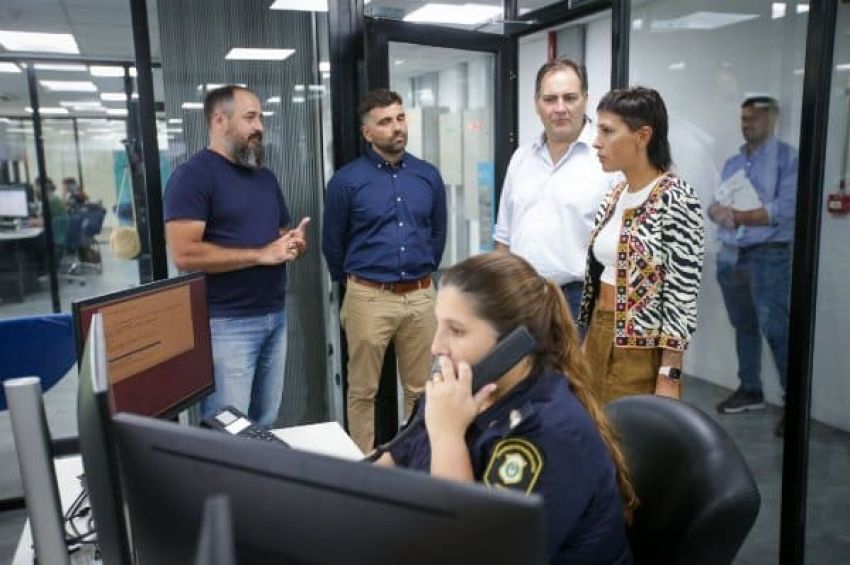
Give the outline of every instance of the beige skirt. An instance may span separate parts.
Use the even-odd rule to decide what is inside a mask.
[[[657,375],[661,364],[661,350],[657,348],[645,349],[614,347],[614,312],[596,308],[594,312],[584,345],[584,349],[590,372],[591,382],[597,398],[603,405],[623,396],[655,393]]]

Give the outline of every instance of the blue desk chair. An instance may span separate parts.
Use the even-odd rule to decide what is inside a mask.
[[[39,376],[43,391],[49,390],[70,370],[76,361],[76,351],[71,314],[49,314],[40,316],[0,319],[0,380],[25,376]],[[0,410],[6,410],[7,406],[4,392],[0,387]]]
[[[0,319],[0,380],[26,376],[36,376],[40,379],[42,390],[46,392],[62,379],[76,362],[76,351],[72,318],[70,314],[48,314],[40,316]],[[77,438],[65,438],[53,442],[54,456],[78,452]],[[22,497],[0,500],[0,510],[24,507],[24,501]],[[0,410],[7,410],[7,404],[4,389],[0,386]]]

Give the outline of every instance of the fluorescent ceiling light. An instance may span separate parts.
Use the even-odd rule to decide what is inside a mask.
[[[169,120],[168,118],[168,123],[177,124],[181,124],[183,123],[183,119],[181,118],[170,118]]]
[[[45,88],[50,91],[63,92],[97,92],[97,87],[92,81],[74,81],[52,80],[39,80],[39,83]]]
[[[92,65],[88,67],[92,76],[101,77],[124,77],[124,67],[120,66],[104,66]],[[137,72],[135,67],[130,67],[130,77],[137,77]]]
[[[320,61],[319,66],[319,71],[324,73],[326,72],[330,72],[330,63],[327,61]]]
[[[228,60],[262,60],[281,61],[286,59],[292,55],[295,51],[294,49],[253,48],[232,48],[224,58]]]
[[[63,107],[40,107],[39,110],[40,114],[45,115],[52,115],[69,114],[68,109]],[[27,113],[33,113],[33,109],[30,107],[26,107],[25,109]]]
[[[262,115],[267,117],[274,116],[275,112],[271,111],[264,111],[263,110]]]
[[[404,64],[405,62],[405,60],[401,60],[399,59],[394,61],[394,65],[398,66]]]
[[[14,63],[10,62],[0,62],[0,72],[5,73],[21,73],[21,68]]]
[[[809,11],[809,5],[807,4],[797,4],[796,7],[796,12],[797,14],[810,12]]]
[[[643,19],[641,18],[637,18],[632,21],[632,30],[636,31],[640,31],[642,29],[643,25]]]
[[[77,110],[85,110],[104,111],[107,109],[102,106],[101,101],[60,101],[60,106],[70,108]]]
[[[772,19],[776,19],[784,17],[786,14],[786,4],[783,2],[773,2],[772,5]]]
[[[205,87],[207,91],[208,91],[227,86],[234,85],[244,88],[248,87],[243,83],[220,83],[222,84],[214,83],[208,83],[206,84],[200,84],[196,87],[198,91],[203,91]]]
[[[658,32],[682,30],[709,30],[716,29],[737,23],[759,18],[758,14],[731,13],[698,11],[688,15],[668,20],[656,20],[652,22],[651,27],[652,31]]]
[[[802,69],[795,69],[793,72],[794,75],[800,76],[804,75],[804,69],[800,68]]]
[[[836,71],[845,71],[850,70],[850,63],[842,63],[844,64],[840,64],[836,65]]]
[[[128,110],[123,108],[110,108],[106,110],[106,111],[108,115],[119,116],[124,116],[128,115]]]
[[[266,100],[266,103],[273,104],[277,104],[281,103],[281,97],[279,96],[272,96]]]
[[[85,72],[87,69],[85,65],[77,64],[63,64],[41,63],[35,63],[34,67],[38,70],[49,71],[78,72]]]
[[[328,4],[327,0],[276,0],[268,9],[273,10],[302,11],[317,12],[328,12]]]
[[[305,98],[302,96],[293,96],[291,100],[294,103],[303,103],[305,102]]]
[[[65,33],[49,33],[0,30],[0,43],[6,50],[13,51],[45,52],[56,53],[79,54],[79,50],[73,35]]]
[[[197,102],[186,102],[182,103],[181,108],[186,109],[203,109],[204,106],[203,103]]]
[[[472,25],[485,22],[502,14],[504,9],[500,6],[468,3],[460,5],[429,3],[403,17],[404,21],[423,23],[443,23],[467,25]]]
[[[126,102],[126,94],[122,92],[104,92],[100,94],[101,101],[120,102]],[[138,93],[133,93],[132,96],[133,99],[138,99]]]
[[[177,133],[182,133],[182,128],[166,128],[167,133],[168,132]]]
[[[304,91],[305,89],[305,85],[301,84],[298,84],[294,85],[294,90],[300,92]]]
[[[668,68],[674,71],[683,70],[686,68],[686,64],[683,62],[675,62],[677,63],[670,64]]]
[[[319,92],[324,92],[325,90],[325,86],[320,84],[312,84],[307,86],[310,91]]]

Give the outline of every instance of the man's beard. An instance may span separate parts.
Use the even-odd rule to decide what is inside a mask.
[[[243,167],[253,169],[258,169],[263,166],[265,157],[265,150],[261,137],[252,136],[247,142],[235,142],[232,151],[232,156],[235,163]]]
[[[403,142],[398,146],[395,141],[397,136],[393,136],[393,138],[387,142],[383,143],[377,143],[373,142],[373,145],[383,152],[390,154],[401,154],[405,149],[408,137],[406,133],[402,134]]]

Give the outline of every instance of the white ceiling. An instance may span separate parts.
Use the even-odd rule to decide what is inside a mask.
[[[79,57],[126,61],[134,59],[129,4],[129,0],[0,0],[0,29],[11,31],[24,31],[58,33],[69,33],[74,36],[80,51]],[[38,79],[61,80],[90,80],[98,86],[97,93],[53,93],[39,88],[39,101],[41,106],[56,106],[60,101],[85,100],[98,100],[100,92],[123,92],[123,82],[121,78],[98,78],[84,72],[38,71]],[[26,115],[24,108],[30,104],[26,73],[0,73],[0,115]],[[148,22],[150,33],[151,55],[156,62],[159,58],[159,34],[155,0],[148,0]],[[0,56],[25,56],[29,54],[7,51],[0,47]],[[122,102],[105,102],[104,106],[118,108],[125,107]],[[160,73],[155,71],[155,83]],[[155,84],[155,90],[162,90]]]

